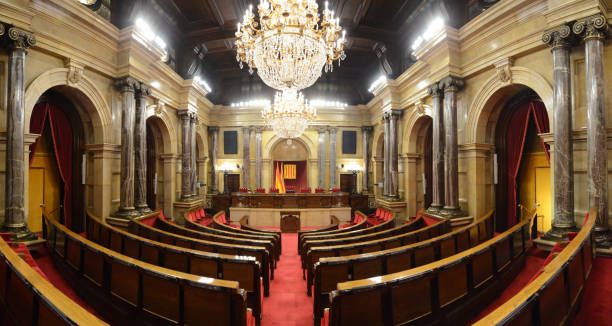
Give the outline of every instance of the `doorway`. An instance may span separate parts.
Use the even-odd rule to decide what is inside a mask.
[[[354,182],[353,174],[340,174],[340,188],[342,192],[352,193],[353,190],[355,185]]]
[[[147,205],[151,210],[155,210],[157,207],[157,181],[158,177],[157,172],[157,163],[156,146],[155,137],[152,129],[149,122],[146,126],[147,168]]]
[[[234,192],[238,192],[240,187],[240,174],[227,174],[226,176],[227,188],[230,194]]]

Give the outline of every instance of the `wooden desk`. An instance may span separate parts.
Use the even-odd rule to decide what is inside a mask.
[[[271,193],[264,194],[254,193],[232,193],[231,198],[231,207],[238,207],[261,208],[320,208],[349,207],[349,194],[345,192],[339,192],[337,193],[324,193],[320,194],[306,193],[279,194]]]

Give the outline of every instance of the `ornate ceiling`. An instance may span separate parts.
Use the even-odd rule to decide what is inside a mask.
[[[451,26],[460,27],[471,17],[490,6],[498,0],[329,0],[329,5],[341,19],[341,26],[347,30],[347,59],[331,73],[323,74],[319,81],[303,92],[311,99],[318,98],[343,101],[352,104],[364,104],[373,97],[367,90],[374,79],[383,73],[394,78],[413,63],[409,46],[417,34],[421,33],[428,21],[437,16],[442,16]],[[171,58],[169,64],[186,79],[199,74],[213,86],[213,92],[207,96],[216,104],[225,104],[257,98],[272,98],[273,90],[263,84],[256,75],[250,75],[246,69],[240,70],[235,58],[234,39],[237,24],[250,3],[257,4],[257,0],[112,0],[112,22],[120,28],[128,25],[137,17],[144,17],[166,38]],[[323,7],[323,1],[319,0],[319,7]]]

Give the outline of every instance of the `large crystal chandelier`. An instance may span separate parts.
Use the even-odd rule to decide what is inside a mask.
[[[316,117],[316,109],[309,104],[304,98],[303,94],[294,90],[286,90],[281,92],[277,92],[275,96],[274,103],[264,108],[262,112],[262,116],[266,124],[272,128],[279,137],[290,139],[300,137],[307,127]]]
[[[327,9],[327,4],[320,21],[317,0],[261,0],[258,6],[259,24],[256,20],[251,7],[246,11],[243,22],[238,24],[238,30],[236,34],[237,60],[242,69],[244,63],[248,64],[250,74],[256,67],[259,77],[270,87],[280,90],[299,90],[311,86],[320,76],[324,65],[326,72],[333,69],[333,60],[339,62],[345,58],[345,54],[343,50],[345,42],[345,34],[339,25],[339,18],[334,17],[334,12]]]

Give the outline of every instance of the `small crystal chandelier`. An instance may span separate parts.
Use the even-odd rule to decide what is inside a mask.
[[[264,108],[262,112],[262,116],[267,126],[271,127],[279,137],[291,139],[296,138],[303,134],[307,127],[316,117],[316,109],[309,104],[308,100],[305,100],[303,94],[294,90],[286,90],[281,92],[276,93],[273,105],[269,105]]]
[[[345,42],[345,32],[340,33],[339,18],[335,17],[333,11],[328,10],[326,1],[321,21],[316,0],[261,0],[258,9],[260,23],[256,22],[250,5],[236,33],[237,60],[242,70],[244,62],[248,65],[250,74],[256,67],[259,77],[269,86],[278,90],[298,90],[310,87],[321,75],[321,71],[325,65],[325,72],[333,70],[333,61],[339,61],[344,60],[346,56],[343,50]]]

